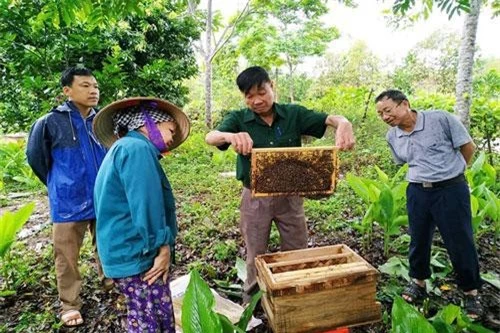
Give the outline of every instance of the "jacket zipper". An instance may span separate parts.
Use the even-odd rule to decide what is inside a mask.
[[[89,134],[88,129],[86,122],[86,120],[79,112],[81,119],[82,117],[83,122],[87,137],[88,138],[92,156],[95,168],[96,173],[97,175],[98,169],[95,153],[95,150],[92,143],[92,139]]]

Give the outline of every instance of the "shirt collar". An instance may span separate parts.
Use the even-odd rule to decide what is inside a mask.
[[[66,103],[70,110],[80,113],[79,109],[74,104],[72,101],[68,100]],[[87,118],[95,115],[96,113],[94,109],[95,108],[91,108],[88,115],[87,114]]]
[[[286,113],[282,106],[274,102],[273,107],[275,117],[285,118]],[[248,122],[255,121],[257,117],[256,118],[256,114],[253,111],[248,108],[245,110],[243,122]]]
[[[396,127],[396,133],[398,137],[407,136],[415,132],[422,131],[424,128],[424,116],[422,112],[418,112],[414,110],[411,110],[411,111],[416,113],[417,116],[415,125],[413,131],[409,133],[402,130],[398,127]]]

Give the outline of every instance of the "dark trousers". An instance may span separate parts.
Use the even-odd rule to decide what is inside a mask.
[[[425,280],[431,276],[430,264],[431,248],[433,236],[436,226],[439,230],[457,276],[458,287],[464,291],[468,291],[479,288],[482,283],[480,276],[478,258],[473,236],[471,218],[470,195],[468,186],[466,182],[461,182],[444,187],[434,188],[425,188],[417,184],[409,184],[407,188],[407,206],[411,239],[409,255],[410,270],[409,275],[414,279]]]

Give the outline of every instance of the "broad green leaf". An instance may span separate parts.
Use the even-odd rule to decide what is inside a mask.
[[[488,189],[486,189],[486,196],[488,200],[488,208],[486,209],[487,213],[492,219],[493,221],[497,221],[497,224],[500,217],[500,201],[498,197],[491,191]]]
[[[483,152],[482,151],[471,167],[471,170],[475,173],[479,172],[483,167],[486,157],[485,153]]]
[[[381,190],[376,186],[372,184],[371,183],[368,187],[368,192],[371,202],[375,202],[380,199],[379,198]]]
[[[471,194],[470,201],[471,199],[471,210],[472,216],[476,216],[479,208],[479,203],[477,197]]]
[[[404,164],[397,172],[392,179],[391,184],[391,186],[395,186],[393,185],[402,178],[403,174],[404,174],[407,172],[408,168],[408,164]]]
[[[426,333],[437,333],[433,326],[412,306],[406,303],[401,297],[397,296],[394,301],[391,313],[392,321],[392,327],[391,332],[396,333],[407,333],[411,332]]]
[[[232,333],[236,332],[239,333],[243,333],[245,332],[241,330],[232,323],[227,316],[224,315],[219,313],[216,313],[221,323],[222,331],[224,333]]]
[[[190,281],[183,300],[181,321],[182,321],[183,332],[188,333],[211,332],[217,333],[222,331],[222,326],[219,318],[213,310],[215,303],[215,299],[209,287],[201,278],[199,274],[195,269],[190,274]]]
[[[481,274],[481,278],[492,285],[498,289],[500,289],[500,277],[497,273],[493,272],[490,271],[490,272],[483,274]]]
[[[400,215],[394,219],[393,223],[399,226],[409,225],[408,224],[408,215]]]
[[[367,203],[371,202],[368,188],[362,181],[359,177],[357,177],[350,173],[348,173],[346,177],[346,179],[349,185],[359,197],[361,197],[365,203]]]
[[[489,181],[488,183],[493,185],[495,183],[496,177],[496,172],[495,168],[491,165],[487,163],[485,163],[482,170],[485,172],[489,179]]]
[[[436,314],[435,318],[441,318],[444,322],[448,324],[452,324],[460,315],[461,312],[460,307],[457,306],[452,304],[449,304],[442,309]]]
[[[3,257],[14,241],[16,233],[19,231],[29,218],[34,208],[34,203],[29,203],[20,208],[16,213],[6,212],[0,217],[0,257]]]
[[[362,220],[362,225],[364,225],[371,224],[373,221],[373,216],[374,204],[371,204],[368,208]]]
[[[386,173],[382,171],[379,167],[375,165],[375,169],[377,172],[379,178],[381,182],[385,183],[385,184],[389,182],[389,178]]]
[[[388,225],[392,223],[394,210],[394,203],[392,193],[390,189],[389,188],[385,188],[385,189],[381,191],[379,199],[380,203],[381,211],[380,209],[381,216],[383,219],[383,223]]]
[[[251,301],[246,308],[237,324],[237,328],[238,327],[244,331],[246,331],[248,324],[251,319],[253,313],[258,302],[264,293],[260,290],[258,290],[260,291],[253,295]]]
[[[408,266],[408,259],[402,259],[398,257],[391,257],[386,263],[378,267],[379,271],[386,274],[393,276],[403,277],[406,281],[410,281]]]
[[[406,193],[406,189],[408,185],[408,183],[406,182],[402,182],[393,187],[392,190],[393,196],[395,201],[405,197]]]
[[[435,328],[437,332],[442,333],[455,333],[455,329],[449,324],[445,322],[442,318],[436,318],[436,319],[432,321],[432,326]]]

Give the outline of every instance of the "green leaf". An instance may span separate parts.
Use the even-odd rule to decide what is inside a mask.
[[[479,208],[479,203],[477,197],[471,194],[470,198],[471,202],[471,210],[472,216],[476,216]]]
[[[257,304],[261,297],[262,297],[263,293],[260,289],[257,293],[253,295],[251,301],[246,308],[237,324],[238,327],[244,331],[246,331],[248,324],[251,319],[252,315]]]
[[[388,183],[389,182],[389,178],[386,173],[382,171],[379,167],[375,165],[375,170],[376,170],[380,180],[384,183]]]
[[[381,190],[375,185],[373,184],[369,184],[368,187],[368,194],[371,201],[371,202],[375,202],[380,199],[379,198]]]
[[[391,332],[396,333],[406,333],[410,332],[429,333],[437,333],[433,326],[412,306],[406,303],[401,297],[397,296],[394,301],[391,313],[392,321],[392,327]]]
[[[4,256],[14,241],[16,233],[19,231],[29,218],[34,208],[35,204],[33,203],[29,203],[20,208],[17,212],[13,213],[6,211],[0,218],[0,257]]]
[[[461,312],[460,307],[459,307],[455,305],[451,304],[446,306],[442,309],[436,314],[435,318],[439,318],[443,320],[446,324],[451,324],[459,317]]]
[[[381,222],[388,226],[392,223],[394,211],[394,202],[391,190],[387,187],[381,191],[379,199],[381,210],[380,209],[381,216],[383,220]]]
[[[500,277],[497,273],[493,272],[488,272],[484,274],[481,274],[481,278],[492,285],[498,289],[500,289]]]
[[[442,318],[436,318],[436,319],[432,321],[432,324],[435,329],[440,333],[455,333],[455,331],[453,327],[445,322]]]
[[[181,321],[182,321],[183,332],[188,333],[211,332],[217,333],[222,331],[222,326],[219,318],[213,310],[215,303],[215,299],[209,287],[201,278],[199,274],[195,269],[190,274],[190,281],[183,300]]]
[[[391,184],[391,186],[394,186],[395,183],[401,179],[402,179],[403,175],[406,174],[406,173],[408,169],[408,164],[404,164],[397,172],[392,179]]]
[[[481,152],[479,156],[475,161],[471,167],[471,170],[475,173],[479,172],[482,168],[485,162],[486,157],[484,152]]]
[[[7,297],[12,296],[16,294],[16,291],[14,290],[4,290],[0,291],[0,297]]]
[[[236,332],[240,333],[240,330],[233,324],[232,323],[227,316],[224,315],[219,313],[216,313],[220,321],[223,333],[232,333]]]
[[[393,187],[392,189],[392,193],[395,201],[405,197],[406,195],[406,189],[408,185],[408,183],[406,182],[402,182]]]
[[[410,281],[408,266],[408,259],[402,259],[398,257],[391,257],[386,263],[378,267],[379,271],[385,274],[402,277],[407,281]]]
[[[350,173],[348,173],[346,177],[346,179],[349,185],[359,197],[361,197],[365,203],[369,203],[371,202],[369,194],[368,186],[366,186],[363,182],[360,177],[357,177]]]

